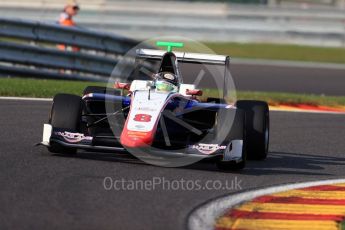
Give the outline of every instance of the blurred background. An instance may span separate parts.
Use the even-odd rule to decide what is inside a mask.
[[[74,93],[80,92],[83,86],[90,83],[80,84],[71,90],[72,81],[67,85],[61,82],[43,83],[45,91],[18,89],[17,85],[28,79],[78,80],[87,81],[106,82],[116,64],[127,51],[143,40],[161,36],[181,36],[201,42],[217,53],[231,56],[231,70],[240,98],[252,98],[266,100],[271,104],[288,103],[302,103],[324,105],[344,106],[345,64],[345,0],[225,0],[221,1],[201,0],[188,1],[184,0],[169,1],[147,0],[81,0],[77,1],[49,0],[20,0],[14,1],[0,0],[0,77],[0,82],[0,95],[51,97],[60,90]],[[72,15],[66,13],[69,6],[76,10]]]
[[[78,0],[78,4],[81,9],[75,20],[78,26],[103,31],[110,32],[138,39],[144,39],[164,35],[172,35],[183,36],[202,41],[243,42],[254,42],[315,45],[320,46],[345,46],[345,21],[344,0],[222,0],[216,1],[208,0],[190,1],[182,0],[178,1],[134,0],[125,1],[121,0]],[[59,14],[68,2],[61,0],[20,0],[14,1],[0,0],[1,13],[2,17],[18,18],[50,22],[58,21]]]

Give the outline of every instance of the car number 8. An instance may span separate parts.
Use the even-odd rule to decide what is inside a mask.
[[[151,115],[143,114],[137,114],[136,116],[135,114],[134,121],[143,122],[150,122],[152,117]]]

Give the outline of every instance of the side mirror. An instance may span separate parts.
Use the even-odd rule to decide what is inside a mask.
[[[195,89],[193,90],[186,89],[186,95],[193,96],[202,96],[203,95],[203,91],[199,89]]]
[[[131,85],[130,83],[123,83],[117,82],[114,84],[114,88],[119,89],[125,90],[123,89],[129,90]]]
[[[153,81],[148,81],[147,84],[147,88],[151,90],[155,89],[156,87]]]

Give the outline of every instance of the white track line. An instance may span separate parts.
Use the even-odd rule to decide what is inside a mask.
[[[322,114],[326,114],[341,115],[345,114],[345,112],[336,112],[318,111],[308,111],[296,110],[296,111],[277,109],[270,109],[270,111],[281,112],[301,113],[307,113]],[[6,100],[23,101],[37,101],[48,102],[54,100],[51,98],[39,98],[21,97],[0,97],[0,100]]]
[[[51,101],[54,99],[50,98],[38,98],[22,97],[0,97],[0,100],[8,100],[23,101]]]
[[[200,207],[193,211],[189,217],[188,222],[188,230],[209,230],[214,229],[215,224],[215,220],[222,215],[228,210],[246,201],[248,201],[260,196],[281,192],[293,189],[303,188],[306,187],[323,185],[339,183],[345,183],[345,179],[336,179],[332,180],[327,180],[311,182],[300,183],[283,185],[270,187],[266,188],[232,195],[228,195],[218,199],[212,201]]]

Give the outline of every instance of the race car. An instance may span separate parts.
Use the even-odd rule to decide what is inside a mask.
[[[75,154],[79,148],[88,151],[110,151],[116,154],[124,152],[140,158],[145,156],[172,159],[183,156],[198,159],[213,159],[220,170],[239,170],[244,168],[247,159],[263,160],[267,157],[269,142],[269,111],[267,103],[262,101],[241,100],[234,103],[227,102],[226,89],[219,90],[222,96],[218,98],[203,96],[203,89],[197,89],[195,84],[186,84],[179,66],[188,63],[207,65],[216,65],[224,67],[224,74],[216,76],[222,82],[226,82],[228,75],[230,58],[226,56],[172,51],[173,46],[183,47],[182,43],[161,42],[157,44],[168,46],[168,51],[153,49],[137,49],[136,54],[136,60],[140,63],[153,66],[153,63],[158,63],[156,69],[145,78],[136,71],[132,72],[127,82],[115,82],[113,87],[90,86],[85,89],[82,96],[66,94],[58,94],[54,97],[48,123],[44,124],[42,145],[46,146],[51,153]]]

